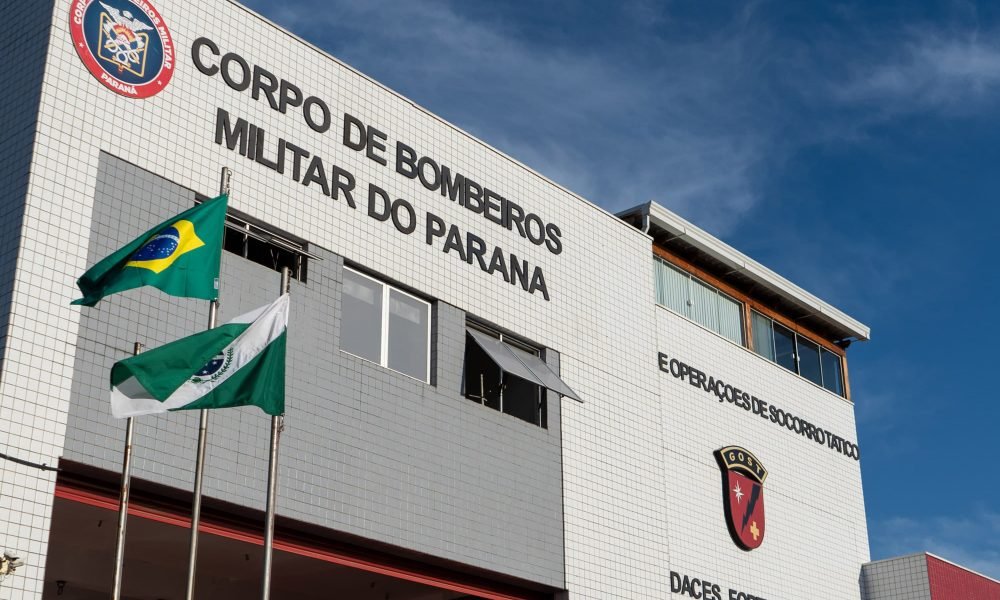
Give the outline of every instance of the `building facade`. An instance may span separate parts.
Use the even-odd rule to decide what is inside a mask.
[[[93,308],[72,307],[76,278],[97,261],[158,223],[219,192],[222,172],[229,171],[230,208],[220,282],[220,322],[273,300],[282,266],[292,270],[285,428],[280,452],[275,598],[693,598],[697,599],[860,598],[860,567],[869,559],[857,440],[844,347],[869,335],[867,327],[654,203],[613,216],[250,11],[228,0],[61,0],[31,4],[8,2],[0,39],[9,49],[0,68],[18,100],[4,113],[0,258],[1,547],[26,563],[0,583],[0,599],[108,596],[124,425],[110,416],[107,373],[139,343],[150,349],[206,327],[208,304],[141,288],[107,298]],[[198,591],[216,598],[246,598],[258,590],[269,420],[255,408],[214,411],[210,418]],[[183,597],[198,415],[174,413],[137,419],[124,598]]]
[[[1000,582],[929,553],[911,555],[870,562],[862,568],[862,591],[866,600],[1000,600]]]

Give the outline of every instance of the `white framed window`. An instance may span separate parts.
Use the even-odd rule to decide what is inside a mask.
[[[344,271],[342,301],[340,346],[342,351],[367,360],[422,381],[428,382],[430,369],[430,303],[381,281],[352,269],[345,267]]]

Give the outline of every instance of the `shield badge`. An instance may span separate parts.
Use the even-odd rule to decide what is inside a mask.
[[[722,472],[724,491],[723,495],[727,524],[734,541],[741,548],[748,551],[758,548],[763,541],[765,533],[765,516],[763,492],[763,485],[767,475],[767,471],[756,457],[746,449],[736,446],[729,446],[715,452]]]

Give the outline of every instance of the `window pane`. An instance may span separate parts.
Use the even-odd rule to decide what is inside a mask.
[[[690,316],[690,308],[688,304],[688,275],[670,266],[660,259],[655,260],[657,276],[656,280],[657,286],[657,302],[685,316]]]
[[[344,269],[344,292],[342,297],[341,348],[350,353],[377,362],[381,362],[382,316],[382,285],[357,273]]]
[[[743,344],[742,320],[741,315],[741,304],[719,292],[718,297],[719,333],[737,344]]]
[[[787,369],[793,372],[798,372],[795,357],[795,336],[793,332],[778,324],[772,322],[774,334],[775,362]]]
[[[844,397],[841,362],[841,358],[837,355],[824,349],[821,351],[823,374],[823,387],[830,391]]]
[[[804,377],[817,384],[822,386],[822,380],[819,351],[820,349],[818,345],[800,336],[797,336],[800,374]]]
[[[428,334],[429,306],[422,301],[390,288],[389,297],[388,354],[388,367],[423,381],[427,381],[427,366],[429,346]]]
[[[466,340],[464,371],[464,384],[466,397],[496,410],[500,410],[501,378],[501,370],[473,339],[467,335]]]
[[[539,416],[539,401],[541,390],[539,386],[505,372],[503,387],[502,412],[506,413],[536,425],[540,425]]]
[[[534,383],[508,373],[504,373],[504,387],[502,412],[509,414],[533,424],[539,425],[539,403],[541,396],[541,387]],[[538,354],[536,350],[523,346],[512,340],[506,340],[505,343],[524,365],[532,365],[531,358],[537,358]]]
[[[718,293],[716,289],[693,278],[691,280],[691,318],[696,322],[714,331],[719,331],[718,310]]]
[[[753,310],[752,315],[753,341],[753,350],[762,356],[772,361],[775,361],[775,353],[774,340],[772,328],[772,321],[768,318]]]

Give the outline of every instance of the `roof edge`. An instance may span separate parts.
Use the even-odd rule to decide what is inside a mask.
[[[679,237],[710,257],[728,265],[735,271],[739,271],[760,285],[835,325],[860,341],[870,340],[870,328],[864,324],[785,278],[662,206],[651,201],[617,213],[618,217],[641,216],[648,219],[648,223]]]
[[[930,552],[923,552],[922,554],[950,565],[977,576],[981,577],[994,583],[1000,584],[1000,580],[995,579],[989,576],[949,560]]]

